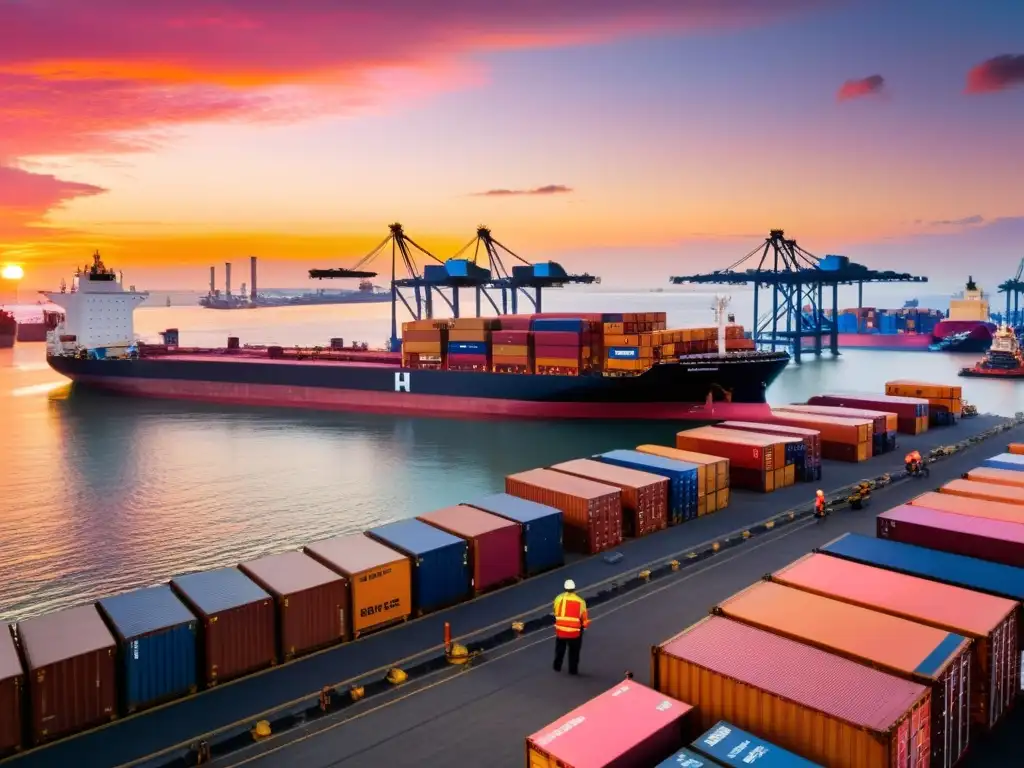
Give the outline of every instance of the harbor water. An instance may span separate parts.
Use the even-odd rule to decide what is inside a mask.
[[[209,406],[68,391],[65,381],[46,367],[43,344],[24,344],[0,352],[0,472],[3,479],[0,521],[0,620],[23,618],[164,580],[186,572],[227,565],[337,534],[358,531],[503,489],[505,474],[612,449],[653,441],[669,445],[683,424],[466,421]],[[136,333],[152,341],[163,328],[179,327],[182,345],[223,345],[229,334],[249,343],[324,345],[331,336],[381,346],[389,333],[389,304],[219,311],[183,306],[141,308],[136,313]],[[882,391],[886,379],[903,378],[953,382],[960,367],[973,363],[976,355],[849,350],[837,358],[808,356],[802,366],[791,365],[769,390],[769,401],[780,405],[828,391]],[[670,327],[711,324],[712,293],[622,293],[570,290],[547,293],[545,308],[552,311],[667,311]],[[964,397],[981,411],[1009,415],[1024,408],[1024,387],[1012,383],[963,379]],[[740,322],[750,322],[749,296],[735,295],[733,308]]]

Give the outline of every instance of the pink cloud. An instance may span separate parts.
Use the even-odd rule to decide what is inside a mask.
[[[876,74],[864,78],[848,80],[844,82],[837,93],[837,99],[839,102],[875,95],[880,93],[884,87],[885,81],[883,76]]]
[[[969,94],[987,93],[1006,90],[1012,87],[1024,85],[1024,54],[1018,55],[1003,54],[989,59],[975,66],[968,72],[965,92]]]
[[[104,193],[106,189],[85,183],[66,181],[47,174],[33,173],[17,168],[0,165],[0,237],[20,237],[41,232],[38,225],[48,212],[75,198],[90,196]]]
[[[475,196],[496,197],[519,196],[546,196],[572,193],[573,189],[565,185],[557,184],[550,184],[544,186],[528,189],[492,189],[484,192],[474,193]]]

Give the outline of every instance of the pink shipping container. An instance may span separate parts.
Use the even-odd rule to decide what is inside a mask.
[[[529,344],[530,340],[530,333],[528,329],[521,330],[509,330],[493,331],[491,340],[493,345],[504,345],[525,346]],[[526,324],[528,326],[528,320]]]
[[[844,418],[871,420],[874,434],[883,434],[897,431],[897,414],[881,410],[856,408],[845,406],[833,406],[810,403],[806,404],[794,404],[783,406],[778,410],[823,414]]]
[[[626,681],[592,699],[526,739],[527,768],[644,768],[654,765],[667,758],[684,745],[684,723],[693,708],[632,680]]]
[[[11,628],[6,625],[0,625],[0,759],[22,748],[22,711],[24,683],[24,674],[18,654]]]
[[[630,537],[640,537],[668,528],[668,495],[669,481],[667,477],[587,459],[578,459],[551,466],[552,470],[620,488],[622,493],[623,534]]]
[[[522,546],[520,525],[512,521],[469,506],[458,505],[437,510],[418,516],[419,520],[467,541],[469,553],[469,564],[471,572],[471,586],[476,594],[510,583],[521,578]]]
[[[16,625],[27,671],[31,731],[34,744],[38,744],[96,726],[115,718],[117,701],[116,641],[94,605],[86,605],[28,619]]]
[[[927,417],[929,401],[925,399],[897,396],[861,394],[844,395],[840,394],[826,394],[809,398],[809,404],[857,408],[883,411],[897,414],[897,432],[908,434],[918,434],[920,430],[916,426],[917,418],[921,416]]]
[[[1024,567],[1024,527],[1020,524],[943,512],[918,506],[902,505],[886,511],[876,518],[877,537],[1016,567]]]
[[[348,637],[349,584],[348,580],[302,552],[293,551],[263,557],[240,565],[239,569],[274,597],[277,609],[279,657],[287,661],[305,653],[343,641]]]

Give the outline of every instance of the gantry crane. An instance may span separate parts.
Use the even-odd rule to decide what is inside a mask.
[[[1024,326],[1024,313],[1021,309],[1021,298],[1024,293],[1024,258],[1022,258],[1013,278],[1004,282],[998,286],[998,292],[1006,294],[1005,313],[1005,322],[1009,325],[1015,327]]]

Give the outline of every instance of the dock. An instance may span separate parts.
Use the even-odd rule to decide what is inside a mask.
[[[649,680],[650,648],[706,615],[714,604],[841,534],[851,531],[873,535],[875,514],[958,477],[1009,442],[1024,442],[1023,425],[936,461],[930,479],[907,479],[875,491],[871,506],[862,511],[839,510],[821,524],[805,517],[812,505],[815,486],[804,483],[768,494],[736,492],[728,509],[620,546],[621,560],[612,564],[597,555],[467,603],[301,660],[0,762],[3,768],[115,768],[195,765],[188,752],[199,738],[211,744],[215,766],[304,766],[308,768],[461,764],[497,766],[523,766],[525,737],[622,679],[628,669],[640,683]],[[557,675],[551,670],[552,630],[544,627],[489,649],[467,666],[422,667],[406,681],[334,712],[282,729],[288,713],[311,708],[325,685],[345,692],[353,685],[377,686],[391,667],[411,671],[442,653],[445,622],[450,623],[454,640],[466,644],[508,630],[513,622],[542,618],[565,578],[573,578],[585,598],[615,582],[624,582],[672,558],[683,560],[679,570],[591,605],[592,626],[584,641],[580,677]],[[981,416],[914,436],[901,435],[899,450],[859,464],[824,461],[822,487],[826,492],[901,469],[903,453],[915,449],[927,456],[932,449],[965,441],[1007,420],[997,417]],[[990,753],[1024,716],[1018,711],[993,742],[975,748],[965,766],[993,764]],[[269,720],[274,733],[256,742],[249,732],[258,720]],[[786,519],[790,509],[798,513],[792,521],[767,529],[760,523],[769,518]],[[720,541],[718,554],[698,556]]]

